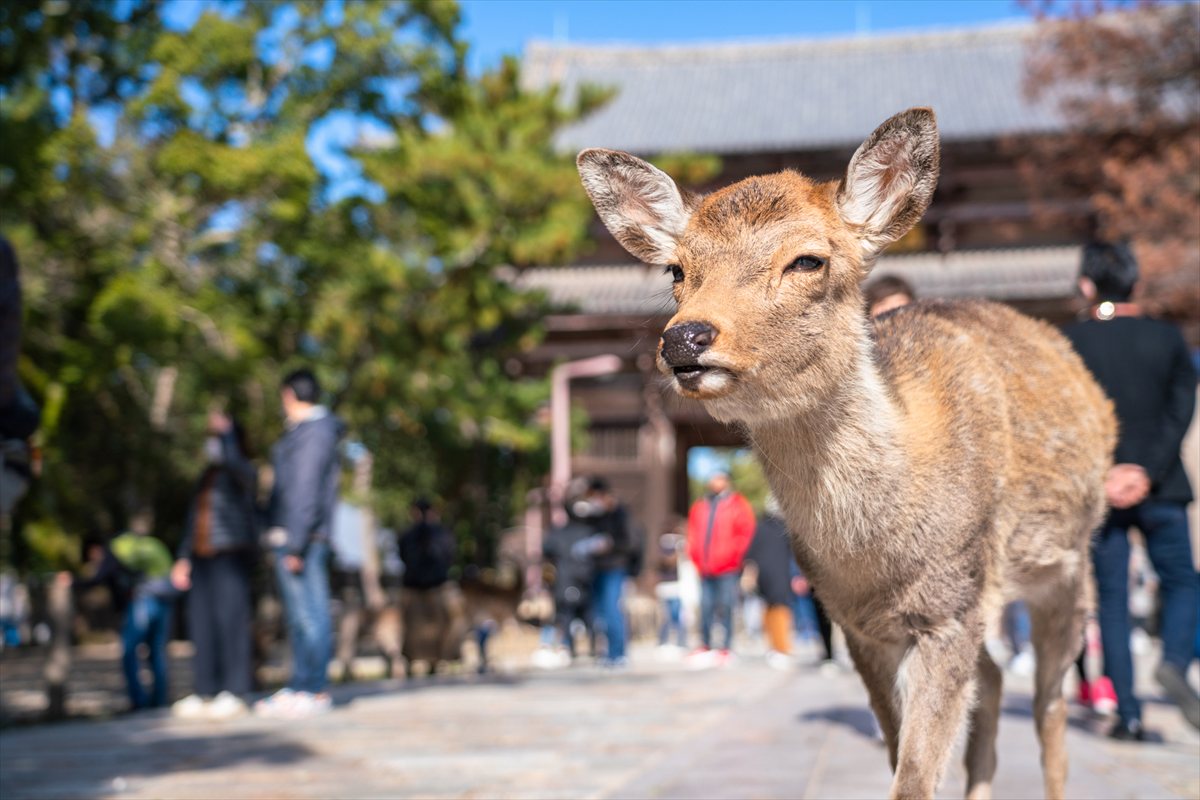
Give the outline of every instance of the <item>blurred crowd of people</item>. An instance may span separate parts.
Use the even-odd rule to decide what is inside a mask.
[[[260,564],[269,564],[286,625],[292,671],[286,686],[253,704],[255,714],[295,719],[329,711],[328,671],[334,656],[334,605],[362,588],[351,558],[331,565],[345,425],[320,403],[321,389],[313,372],[301,368],[282,380],[279,397],[286,430],[271,451],[271,499],[260,508],[258,474],[245,432],[231,415],[210,413],[202,460],[180,546],[174,555],[154,533],[155,519],[144,510],[132,514],[126,531],[106,542],[87,542],[83,572],[56,578],[78,592],[105,585],[121,618],[122,665],[132,709],[165,706],[169,700],[166,647],[177,602],[183,602],[193,650],[193,692],[173,705],[179,716],[225,718],[249,712],[254,682],[254,575]],[[688,669],[721,668],[735,659],[735,632],[759,642],[767,665],[784,670],[797,666],[796,642],[809,642],[817,651],[813,663],[838,670],[832,626],[813,588],[795,562],[787,528],[774,499],[768,496],[760,517],[724,472],[715,472],[678,526],[647,543],[641,528],[606,480],[577,478],[567,487],[555,523],[543,538],[544,587],[525,587],[546,600],[527,618],[543,628],[532,663],[543,668],[567,667],[587,652],[595,662],[615,670],[629,665],[630,605],[635,589],[654,589],[659,653],[678,656]],[[1178,453],[1194,411],[1196,375],[1185,343],[1175,327],[1147,318],[1132,300],[1138,266],[1127,246],[1096,244],[1085,248],[1080,290],[1092,305],[1085,317],[1064,331],[1114,403],[1121,427],[1115,462],[1106,485],[1111,512],[1092,544],[1098,611],[1079,661],[1079,701],[1100,712],[1115,713],[1114,738],[1144,740],[1131,656],[1130,559],[1137,552],[1139,586],[1151,575],[1158,588],[1162,658],[1154,677],[1192,725],[1200,729],[1200,697],[1186,679],[1191,662],[1200,655],[1200,578],[1195,571],[1185,508],[1194,499]],[[451,577],[457,554],[455,540],[431,502],[420,500],[412,507],[411,526],[394,541],[403,572],[398,614],[402,621],[403,648],[394,648],[408,666],[424,661],[431,672],[460,657],[471,626],[460,587]],[[6,521],[34,474],[37,459],[28,444],[39,410],[14,376],[21,304],[14,256],[0,239],[0,436],[4,441],[0,515]],[[1008,607],[988,649],[1014,673],[1030,675],[1036,667],[1027,611],[1018,603]],[[900,313],[917,295],[902,279],[886,275],[866,287],[868,316]],[[18,592],[10,578],[0,581],[0,643],[11,641]],[[474,626],[483,665],[491,626]],[[654,557],[652,580],[638,580],[647,553]],[[142,685],[142,653],[149,660],[150,687]],[[1140,531],[1131,552],[1130,528]]]

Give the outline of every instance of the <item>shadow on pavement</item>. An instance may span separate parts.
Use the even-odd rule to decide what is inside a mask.
[[[348,682],[335,685],[329,688],[335,707],[347,706],[356,700],[387,695],[404,694],[441,689],[469,689],[475,687],[490,687],[520,688],[532,681],[584,686],[600,683],[607,684],[643,684],[664,680],[661,675],[624,671],[614,671],[590,667],[581,667],[559,670],[506,673],[464,673],[362,682]]]
[[[0,795],[7,800],[38,800],[42,798],[101,798],[136,790],[140,779],[176,772],[198,772],[197,781],[204,780],[202,773],[246,765],[287,765],[301,762],[315,755],[307,746],[260,732],[232,732],[215,729],[209,736],[175,736],[164,733],[154,715],[144,720],[114,722],[54,724],[5,734],[0,752]]]
[[[875,724],[872,712],[866,706],[838,706],[829,708],[816,710],[797,716],[798,721],[805,722],[823,721],[841,725],[854,731],[864,738],[873,742],[877,741]]]

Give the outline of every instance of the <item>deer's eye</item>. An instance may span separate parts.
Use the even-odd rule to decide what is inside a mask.
[[[666,269],[673,277],[673,282],[677,284],[682,283],[684,279],[684,274],[682,268],[678,265],[668,265]]]
[[[785,268],[784,272],[798,271],[809,272],[821,269],[826,264],[826,260],[819,257],[808,255],[802,255],[795,259]]]

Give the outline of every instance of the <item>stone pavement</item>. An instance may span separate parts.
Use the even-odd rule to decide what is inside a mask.
[[[557,672],[522,671],[483,678],[465,676],[345,685],[334,692],[338,706],[327,716],[293,723],[249,718],[221,723],[174,720],[157,711],[108,720],[15,728],[0,733],[0,796],[7,800],[30,798],[257,798],[406,797],[437,798],[878,798],[886,796],[889,776],[884,749],[873,740],[860,682],[851,671],[829,676],[812,669],[778,673],[751,656],[722,671],[692,672],[640,649],[630,670],[612,672],[585,666]],[[1072,762],[1068,795],[1079,798],[1200,798],[1200,739],[1169,706],[1147,702],[1147,727],[1161,731],[1162,742],[1144,745],[1115,744],[1095,735],[1100,723],[1075,710],[1068,737]],[[1000,734],[996,798],[1041,797],[1041,782],[1027,686],[1017,679],[1007,692]],[[956,758],[939,797],[961,797],[964,776]]]

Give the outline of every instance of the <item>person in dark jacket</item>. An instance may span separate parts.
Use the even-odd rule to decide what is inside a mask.
[[[590,506],[592,519],[597,531],[587,545],[581,544],[580,549],[589,549],[594,560],[593,592],[595,607],[594,623],[603,632],[606,645],[604,663],[609,666],[623,666],[626,662],[627,637],[622,598],[625,581],[629,574],[633,541],[633,534],[627,509],[618,499],[607,482],[601,478],[593,478],[589,483],[586,495],[582,502]]]
[[[456,555],[456,544],[452,533],[440,523],[437,512],[428,500],[419,499],[412,506],[413,525],[399,538],[399,556],[404,565],[402,581],[403,590],[401,603],[404,631],[402,654],[411,675],[414,661],[423,661],[428,664],[430,673],[436,672],[439,662],[459,660],[466,630],[464,604],[458,585],[449,578]]]
[[[340,475],[338,446],[345,430],[341,422],[319,403],[320,387],[312,371],[302,369],[289,374],[282,383],[281,402],[286,420],[286,431],[272,451],[274,482],[269,512],[271,525],[267,540],[275,552],[275,569],[284,608],[293,656],[293,673],[289,686],[255,705],[256,712],[269,716],[302,717],[325,712],[332,706],[326,690],[328,663],[332,655],[332,630],[328,568],[332,523],[337,500]]]
[[[768,664],[774,668],[785,669],[791,666],[791,634],[794,622],[793,611],[795,596],[792,590],[792,577],[796,570],[790,539],[785,523],[779,514],[778,505],[773,496],[768,496],[765,513],[758,521],[754,537],[746,555],[746,561],[754,563],[757,570],[757,588],[766,605],[764,616],[764,628],[768,639],[769,649],[766,658]]]
[[[255,509],[256,469],[248,459],[243,430],[226,414],[214,413],[209,416],[205,452],[206,465],[193,496],[185,532],[173,571],[173,583],[190,587],[188,599],[188,622],[194,650],[193,661],[194,693],[173,705],[173,712],[182,717],[228,718],[245,713],[245,698],[252,689],[251,636],[251,569],[256,537]]]
[[[1193,725],[1200,729],[1200,698],[1186,681],[1199,601],[1185,506],[1194,498],[1180,458],[1180,447],[1194,411],[1197,379],[1184,340],[1175,326],[1145,317],[1131,299],[1138,277],[1138,266],[1132,250],[1124,245],[1093,243],[1084,248],[1080,289],[1092,304],[1086,318],[1063,329],[1089,369],[1113,402],[1120,427],[1114,465],[1108,474],[1105,487],[1111,509],[1094,542],[1092,553],[1097,589],[1105,673],[1116,689],[1119,718],[1110,735],[1121,740],[1142,740],[1141,707],[1134,693],[1128,600],[1129,528],[1134,525],[1142,532],[1150,559],[1160,579],[1163,655],[1155,677]]]
[[[0,536],[6,536],[9,520],[18,502],[25,494],[33,477],[33,458],[29,440],[40,424],[40,409],[20,382],[17,370],[21,336],[22,302],[18,261],[8,240],[0,236]]]
[[[588,543],[601,533],[596,523],[602,512],[590,505],[567,502],[567,524],[551,529],[543,544],[543,557],[554,568],[553,589],[555,628],[561,643],[565,645],[569,658],[573,660],[576,655],[574,635],[571,629],[578,619],[590,633],[592,626],[592,594],[595,578],[595,561],[589,552]]]

